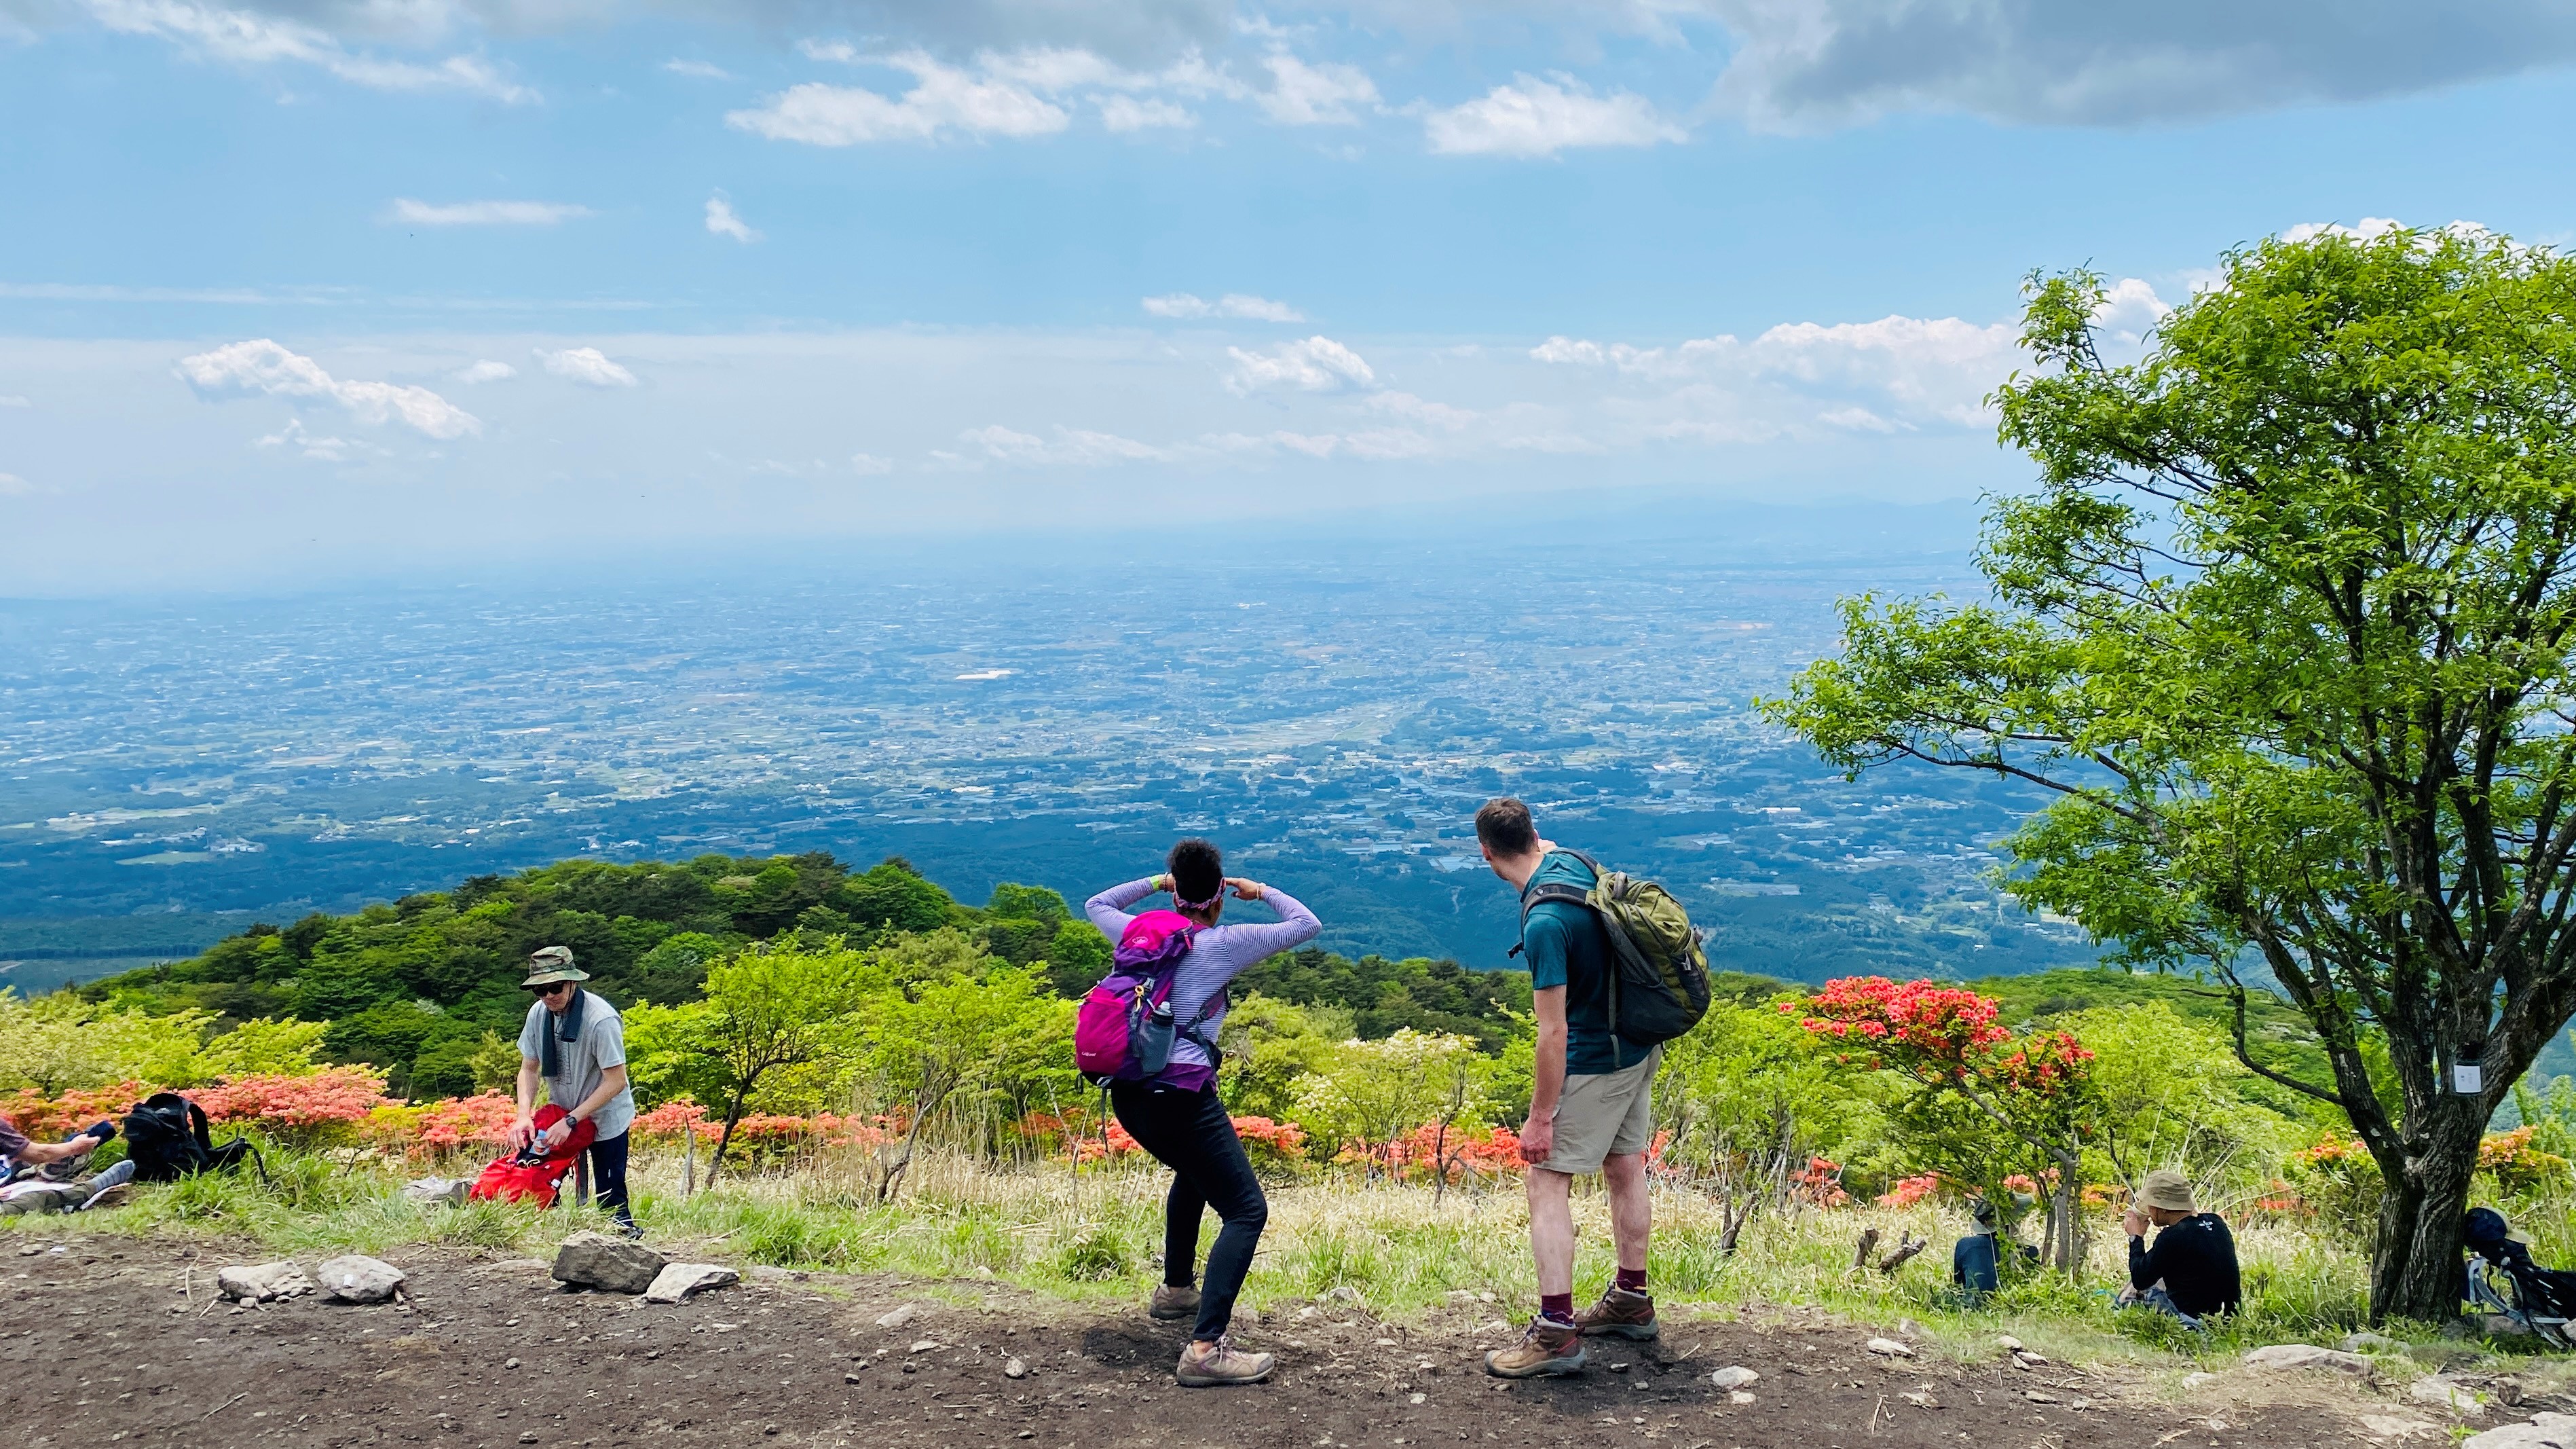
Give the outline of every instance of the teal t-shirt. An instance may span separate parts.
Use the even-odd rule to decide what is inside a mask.
[[[1533,990],[1565,986],[1568,1029],[1566,1070],[1569,1075],[1603,1074],[1637,1064],[1648,1056],[1652,1048],[1635,1046],[1616,1037],[1609,1028],[1608,1000],[1610,948],[1599,919],[1589,908],[1569,902],[1544,901],[1529,910],[1523,928],[1523,955],[1531,972]],[[1528,884],[1561,883],[1588,890],[1597,878],[1581,859],[1568,852],[1556,851],[1546,856]]]

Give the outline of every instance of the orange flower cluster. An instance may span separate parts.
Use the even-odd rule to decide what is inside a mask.
[[[1819,1156],[1811,1156],[1807,1166],[1789,1178],[1788,1185],[1791,1196],[1812,1206],[1830,1208],[1845,1206],[1850,1202],[1850,1195],[1841,1184],[1841,1165]]]
[[[1891,1190],[1875,1199],[1879,1205],[1894,1208],[1906,1208],[1915,1206],[1932,1197],[1940,1187],[1940,1180],[1937,1174],[1924,1174],[1900,1179],[1892,1185]]]
[[[364,1122],[379,1108],[400,1104],[385,1094],[385,1074],[371,1067],[346,1064],[303,1075],[252,1075],[227,1079],[217,1085],[184,1093],[204,1109],[211,1120],[292,1129],[307,1129]]]
[[[1781,1011],[1802,1015],[1801,1026],[1810,1032],[1865,1044],[1887,1043],[1951,1064],[1963,1064],[1977,1050],[2009,1040],[2010,1031],[1994,1023],[2000,1004],[1973,991],[1924,980],[1898,983],[1881,976],[1832,979],[1813,997],[1803,1002],[1783,1002]]]
[[[103,1088],[72,1090],[49,1100],[30,1087],[0,1096],[0,1116],[5,1116],[24,1134],[35,1140],[56,1140],[103,1119],[119,1120],[138,1102],[156,1090],[141,1083],[130,1081]]]

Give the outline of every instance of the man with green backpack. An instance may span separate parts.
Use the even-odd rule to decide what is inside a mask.
[[[1507,1379],[1574,1374],[1586,1366],[1585,1335],[1651,1340],[1659,1334],[1646,1274],[1651,1219],[1644,1158],[1652,1136],[1651,1090],[1664,1042],[1687,1032],[1707,1009],[1709,988],[1704,951],[1680,904],[1655,883],[1601,870],[1589,858],[1541,839],[1526,803],[1507,797],[1487,803],[1475,817],[1482,855],[1496,874],[1521,892],[1523,931],[1514,955],[1526,954],[1537,1022],[1531,1111],[1520,1139],[1541,1297],[1540,1311],[1518,1345],[1487,1354],[1487,1371]],[[1578,1313],[1572,1303],[1571,1179],[1601,1173],[1611,1203],[1617,1275],[1596,1304]]]

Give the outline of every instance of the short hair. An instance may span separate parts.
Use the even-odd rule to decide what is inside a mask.
[[[1529,807],[1517,797],[1505,796],[1490,801],[1480,808],[1475,819],[1477,834],[1481,843],[1498,855],[1517,857],[1527,855],[1538,846],[1539,836]]]
[[[1179,841],[1166,858],[1174,896],[1181,901],[1207,901],[1219,895],[1223,884],[1221,852],[1216,844],[1204,838],[1193,837]]]

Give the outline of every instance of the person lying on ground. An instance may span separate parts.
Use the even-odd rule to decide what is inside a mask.
[[[1537,1032],[1531,1109],[1520,1139],[1541,1305],[1519,1345],[1486,1354],[1488,1373],[1509,1378],[1574,1374],[1585,1367],[1584,1336],[1606,1334],[1647,1341],[1660,1335],[1646,1276],[1651,1223],[1644,1157],[1652,1136],[1651,1094],[1662,1046],[1638,1047],[1618,1036],[1609,1025],[1612,947],[1596,912],[1568,901],[1543,900],[1525,909],[1520,939],[1532,980]],[[1535,884],[1558,882],[1589,890],[1597,875],[1583,859],[1540,837],[1527,805],[1509,796],[1489,802],[1474,817],[1482,855],[1495,874],[1527,898]],[[1571,1185],[1575,1176],[1601,1173],[1608,1193],[1616,1262],[1615,1278],[1595,1304],[1578,1313],[1573,1309]]]
[[[1126,908],[1159,891],[1169,890],[1176,910],[1197,928],[1189,949],[1173,972],[1169,1001],[1177,1029],[1167,1067],[1150,1081],[1114,1081],[1108,1091],[1116,1119],[1134,1140],[1175,1175],[1167,1197],[1164,1282],[1153,1294],[1148,1311],[1157,1319],[1195,1318],[1193,1335],[1175,1370],[1178,1383],[1194,1388],[1259,1382],[1273,1372],[1275,1356],[1234,1350],[1227,1337],[1235,1302],[1267,1221],[1267,1201],[1215,1086],[1216,1058],[1212,1050],[1228,1009],[1226,987],[1233,977],[1260,961],[1313,940],[1321,926],[1312,911],[1282,891],[1251,880],[1223,876],[1221,852],[1210,840],[1191,838],[1172,847],[1165,872],[1102,891],[1085,903],[1086,916],[1112,942],[1121,940],[1133,918]],[[1238,901],[1267,903],[1279,914],[1279,922],[1218,925],[1229,890]],[[1200,1219],[1212,1205],[1223,1224],[1207,1259],[1203,1286],[1194,1287]]]
[[[59,1143],[38,1143],[30,1141],[7,1116],[0,1116],[0,1179],[22,1168],[51,1164],[89,1154],[115,1133],[112,1124],[103,1124]]]
[[[627,1237],[642,1236],[630,1208],[627,1181],[629,1129],[636,1112],[623,1045],[622,1021],[612,1004],[577,985],[589,979],[566,946],[549,946],[532,953],[523,987],[535,997],[518,1042],[522,1060],[516,1083],[516,1116],[510,1142],[520,1148],[541,1140],[549,1151],[568,1141],[578,1121],[592,1122],[596,1136],[587,1151],[593,1194]],[[534,1124],[537,1087],[542,1079],[548,1101],[566,1108],[568,1116],[542,1132]]]
[[[2120,1303],[2144,1305],[2194,1325],[2211,1314],[2233,1312],[2241,1302],[2241,1279],[2233,1237],[2221,1217],[2198,1211],[2189,1181],[2179,1172],[2167,1169],[2146,1174],[2122,1223],[2128,1235],[2129,1286],[2120,1296]],[[2150,1224],[2158,1230],[2152,1249],[2144,1239]]]
[[[129,1193],[137,1164],[126,1158],[94,1175],[81,1175],[66,1179],[30,1177],[0,1186],[0,1216],[40,1214],[91,1210],[120,1205]]]

